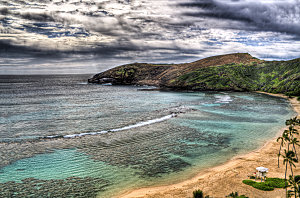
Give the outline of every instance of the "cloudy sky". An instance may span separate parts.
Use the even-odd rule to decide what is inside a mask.
[[[0,74],[61,73],[95,73],[117,65],[135,62],[174,63],[189,62],[210,56],[229,53],[242,52],[247,52],[256,57],[269,60],[286,60],[300,57],[300,0],[160,0],[7,0],[0,0]]]

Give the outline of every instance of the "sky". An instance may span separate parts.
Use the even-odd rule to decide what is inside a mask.
[[[0,74],[33,74],[96,73],[118,65],[136,62],[163,63],[177,63],[190,62],[211,56],[239,52],[248,53],[258,58],[268,60],[288,60],[300,57],[300,0],[160,0],[6,0],[0,0]]]

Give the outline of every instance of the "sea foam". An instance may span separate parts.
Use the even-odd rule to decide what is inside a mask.
[[[127,130],[144,126],[149,125],[167,120],[177,116],[178,113],[173,113],[169,115],[168,115],[158,118],[141,122],[135,123],[137,124],[130,125],[123,127],[109,130],[105,130],[97,132],[88,132],[75,134],[63,135],[65,136],[58,135],[50,136],[46,136],[43,138],[50,138],[48,139],[57,138],[72,138],[85,136],[90,135],[94,135],[103,134],[111,132],[115,132]]]

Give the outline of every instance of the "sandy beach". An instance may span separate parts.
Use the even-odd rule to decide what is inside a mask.
[[[276,189],[273,191],[262,191],[242,183],[242,180],[247,179],[247,176],[254,172],[256,167],[261,166],[269,168],[268,177],[277,177],[284,178],[284,169],[281,158],[280,163],[280,168],[277,167],[277,155],[280,144],[275,141],[284,129],[282,129],[275,137],[266,143],[263,147],[245,155],[235,157],[229,161],[221,165],[200,171],[196,176],[188,180],[172,185],[160,186],[133,190],[119,196],[121,198],[136,198],[140,197],[155,198],[183,198],[192,197],[192,192],[197,189],[203,190],[205,196],[208,195],[215,198],[224,197],[232,192],[239,192],[239,196],[243,194],[251,198],[262,198],[260,197],[268,198],[285,197],[285,189]],[[289,100],[299,118],[300,112],[300,104],[296,97]],[[300,166],[299,163],[295,170],[295,174],[300,174]],[[287,98],[286,96],[278,94],[268,94],[274,96]]]

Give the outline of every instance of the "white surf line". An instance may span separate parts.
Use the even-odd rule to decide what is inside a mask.
[[[131,125],[120,128],[108,130],[105,130],[97,132],[91,132],[85,133],[73,134],[62,136],[47,136],[44,138],[60,138],[58,137],[67,138],[71,138],[80,137],[88,135],[94,135],[103,134],[111,132],[115,132],[122,131],[130,129],[144,126],[156,123],[165,121],[166,120],[170,119],[177,116],[177,113],[172,113],[171,115],[163,116],[163,117],[151,120],[149,120],[141,122]]]
[[[215,101],[215,103],[231,103],[229,102],[233,101],[231,97],[228,95],[218,95],[214,97],[218,100]]]

